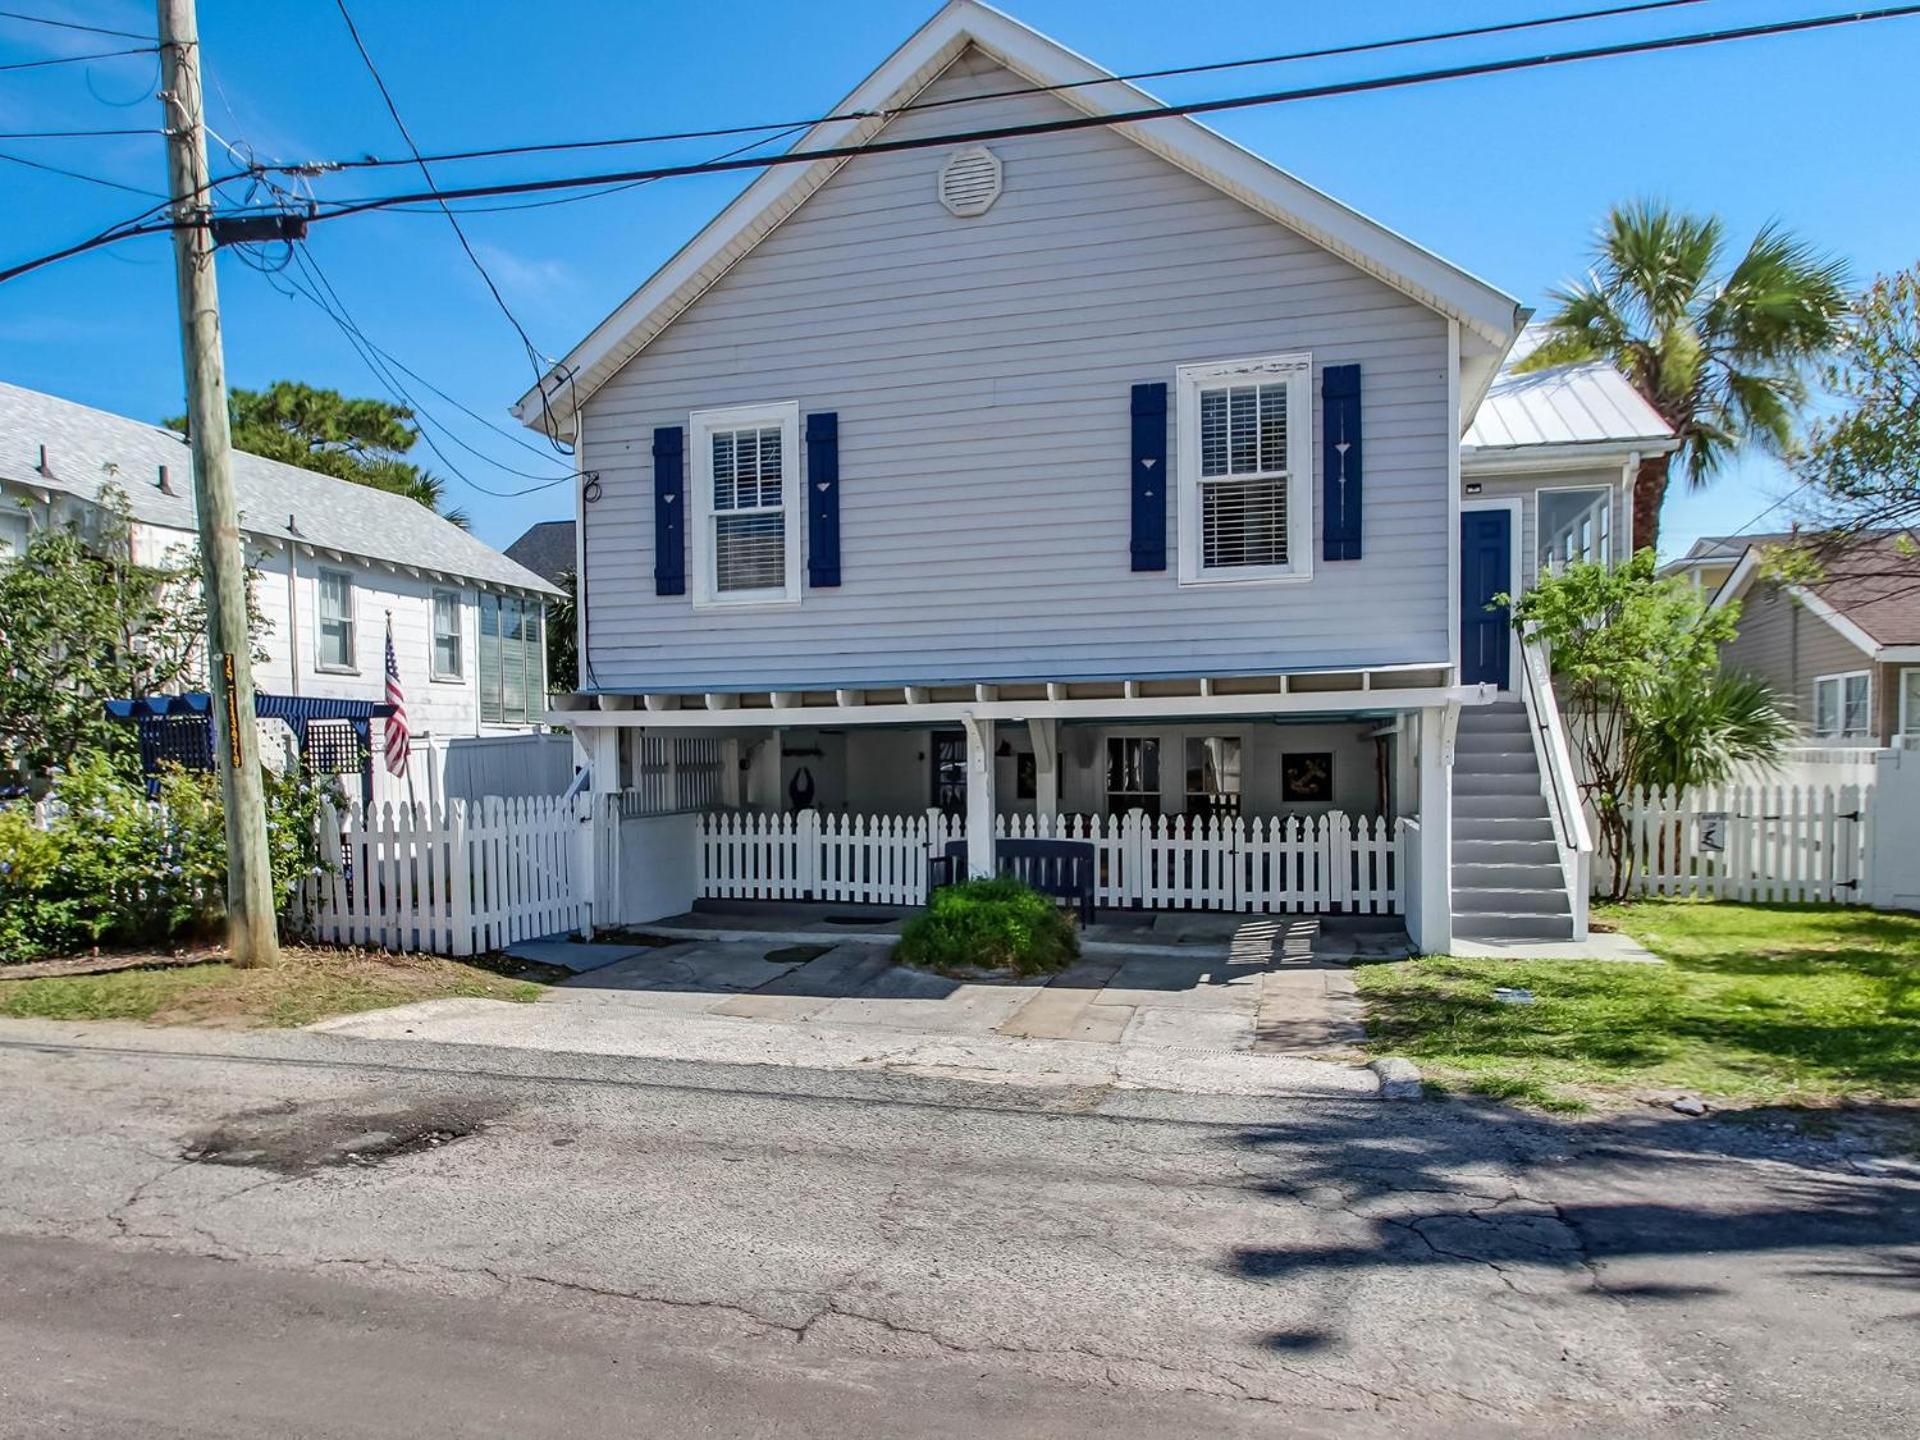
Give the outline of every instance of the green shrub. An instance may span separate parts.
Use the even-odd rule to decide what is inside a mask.
[[[215,932],[223,917],[226,868],[224,813],[216,775],[169,768],[160,779],[158,805],[148,798],[144,783],[103,753],[93,752],[75,761],[53,784],[45,829],[37,828],[28,804],[0,807],[0,961],[18,961],[105,945],[153,945]],[[316,868],[314,823],[321,792],[311,782],[296,776],[285,779],[264,775],[275,899],[284,913],[301,881]]]
[[[1018,881],[1005,877],[970,881],[936,890],[927,909],[906,923],[894,957],[901,962],[938,971],[1010,970],[1019,975],[1049,974],[1064,968],[1079,954],[1072,920],[1049,899]]]

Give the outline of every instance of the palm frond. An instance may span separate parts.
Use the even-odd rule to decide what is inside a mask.
[[[1832,349],[1842,338],[1850,301],[1845,263],[1822,253],[1772,222],[1760,230],[1705,312],[1703,323],[1734,365],[1799,364]]]
[[[1643,786],[1680,788],[1724,783],[1744,768],[1773,769],[1796,733],[1784,699],[1764,678],[1739,672],[1717,671],[1705,677],[1688,674],[1668,677],[1661,683],[1653,699],[1649,743],[1640,754],[1635,781]]]

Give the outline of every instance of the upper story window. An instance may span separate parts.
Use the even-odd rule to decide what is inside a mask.
[[[1178,514],[1181,583],[1305,579],[1311,574],[1312,358],[1305,353],[1178,367]]]
[[[694,605],[797,603],[801,597],[801,492],[798,458],[798,405],[789,402],[696,412],[691,416],[694,471]]]
[[[1818,677],[1814,683],[1814,729],[1816,737],[1851,740],[1871,738],[1871,676],[1867,670],[1843,674]]]
[[[1574,562],[1609,564],[1611,559],[1611,519],[1613,492],[1609,486],[1538,490],[1536,497],[1536,560],[1539,574],[1557,574]]]
[[[352,671],[356,669],[353,577],[349,572],[323,568],[317,574],[317,667],[324,671]]]
[[[431,657],[431,677],[436,680],[459,680],[463,675],[462,619],[463,597],[456,591],[436,589],[432,594],[432,617],[433,633]]]
[[[478,678],[480,717],[484,724],[521,724],[536,720],[545,708],[544,653],[542,637],[542,605],[537,601],[483,591],[479,601]]]

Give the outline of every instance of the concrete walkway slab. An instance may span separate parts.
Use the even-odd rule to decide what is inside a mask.
[[[565,969],[575,973],[591,972],[651,951],[648,947],[629,944],[584,942],[566,938],[547,938],[520,942],[507,947],[504,952],[509,958]]]
[[[1646,964],[1666,963],[1626,934],[1615,932],[1593,932],[1583,941],[1546,942],[1536,941],[1454,941],[1450,952],[1454,957],[1513,960],[1591,960]]]

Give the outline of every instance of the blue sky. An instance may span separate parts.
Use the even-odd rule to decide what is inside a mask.
[[[1850,260],[1860,277],[1920,260],[1920,161],[1911,112],[1920,18],[1806,35],[1226,114],[1217,128],[1295,173],[1533,304],[1581,267],[1592,227],[1611,202],[1646,194],[1724,216],[1736,238],[1774,217]],[[768,0],[530,5],[521,0],[353,0],[355,16],[418,140],[433,149],[803,118],[828,109],[937,7],[929,0],[847,0],[799,5]],[[504,412],[531,379],[521,346],[437,214],[381,214],[316,226],[310,246],[356,321],[374,341],[465,406],[518,432]],[[74,260],[0,287],[0,378],[132,415],[157,418],[183,408],[169,254],[159,236]],[[201,0],[210,121],[224,140],[276,161],[403,152],[333,6],[318,0]],[[537,345],[562,354],[747,182],[737,175],[668,181],[598,200],[470,217],[469,234]],[[1011,0],[1016,16],[1116,71],[1194,63],[1598,6],[1598,0],[1489,0],[1445,7],[1409,0],[1210,0],[1202,6],[1127,0]],[[1193,99],[1848,8],[1838,0],[1708,0],[1662,14],[1331,61],[1151,83],[1166,98]],[[368,395],[381,390],[341,333],[319,310],[227,255],[220,270],[231,381],[244,387],[292,377]],[[0,130],[155,125],[152,56],[0,74]],[[0,257],[10,260],[49,250],[143,209],[148,199],[0,163]],[[1706,492],[1669,501],[1664,549],[1678,550],[1700,533],[1740,528],[1788,488],[1774,465],[1745,461]],[[449,457],[478,487],[509,492],[562,472],[565,462],[519,448],[427,394],[428,408],[483,459],[443,438]],[[57,142],[0,141],[0,148],[147,190],[165,178],[159,139],[149,136]],[[728,142],[705,141],[608,154],[446,167],[442,184],[699,159]],[[508,500],[447,477],[482,538],[505,545],[532,521],[571,514],[565,485]],[[0,63],[115,48],[128,42],[0,20]],[[22,0],[33,13],[151,33],[153,7],[128,0]],[[323,195],[368,194],[406,173],[327,179]]]

